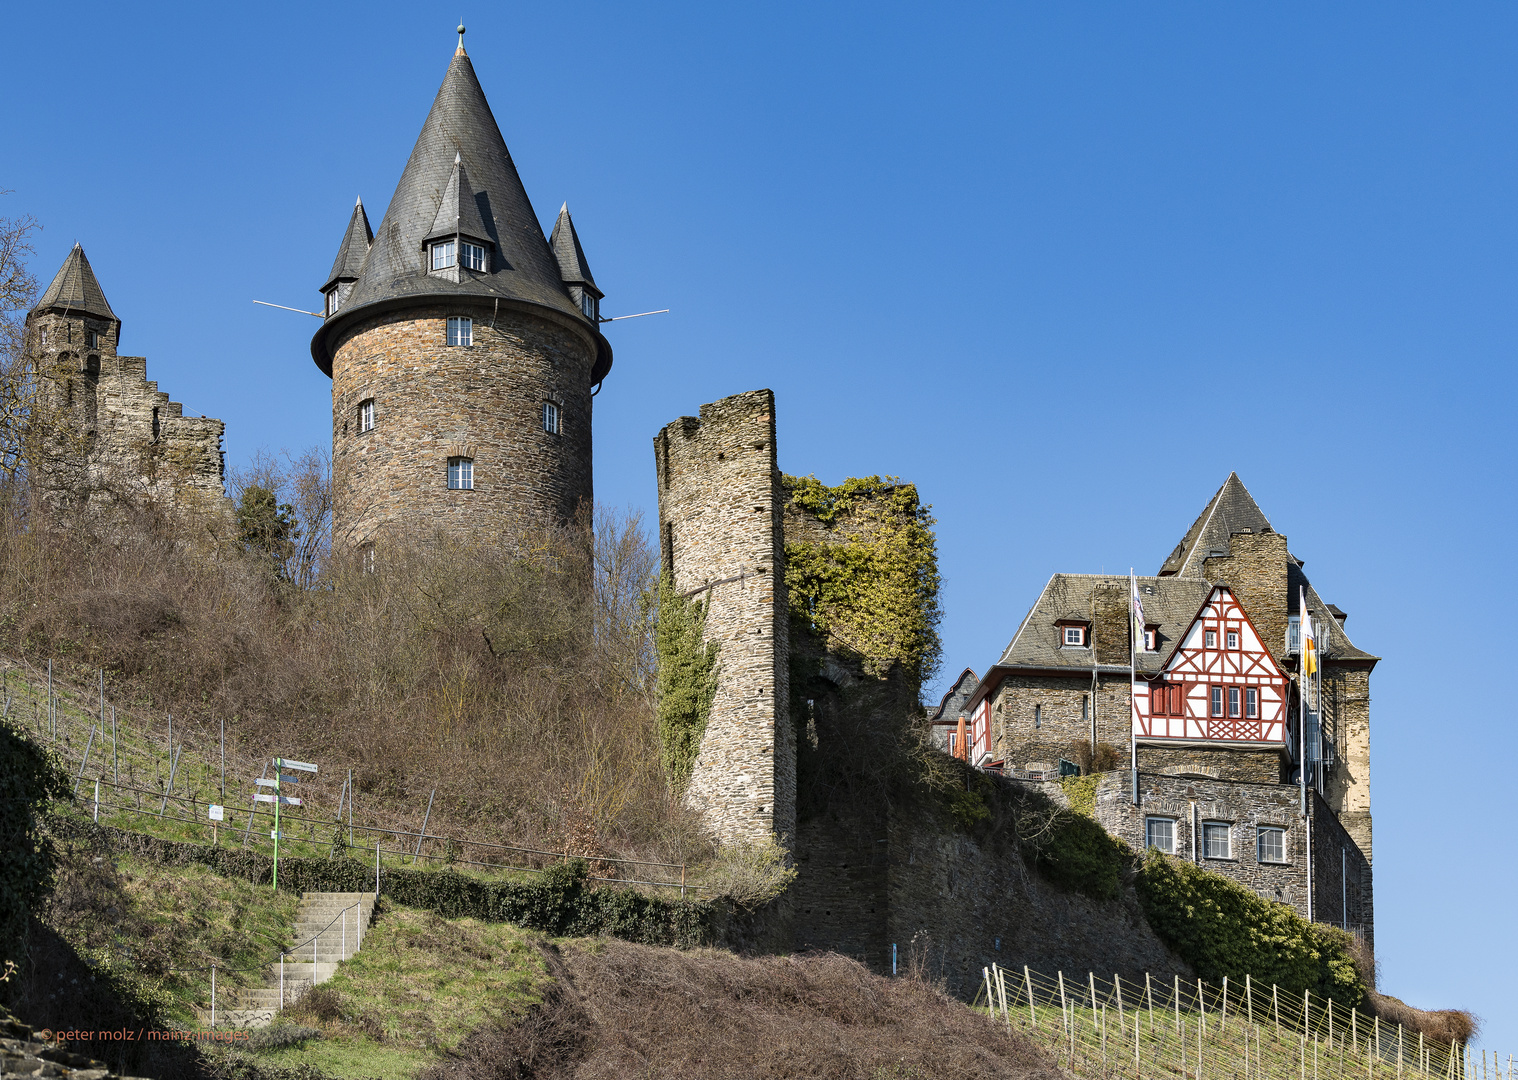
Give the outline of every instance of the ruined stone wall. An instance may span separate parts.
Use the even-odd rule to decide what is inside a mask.
[[[663,565],[678,592],[707,599],[706,636],[719,644],[717,691],[686,795],[689,804],[702,810],[715,835],[725,842],[760,839],[774,833],[793,844],[796,830],[796,733],[789,714],[789,635],[781,527],[783,499],[776,460],[773,392],[761,389],[702,406],[699,417],[684,417],[666,426],[654,440],[659,499],[659,525]]]
[[[117,354],[117,324],[110,321],[62,316],[52,312],[33,315],[27,336],[41,375],[38,404],[40,476],[49,506],[57,512],[105,513],[112,507],[147,504],[169,513],[207,516],[219,529],[231,520],[225,493],[222,420],[184,415],[182,406],[146,377],[146,359]]]
[[[528,524],[550,525],[570,521],[593,498],[590,377],[596,352],[588,331],[571,321],[463,301],[360,320],[344,334],[334,351],[332,374],[334,542],[350,547],[368,543],[383,531],[503,532]],[[449,457],[473,459],[473,489],[449,490],[447,470]],[[472,345],[447,346],[448,316],[472,317]],[[544,405],[551,400],[560,410],[560,432],[545,430]],[[374,401],[374,428],[359,432],[359,405]]]

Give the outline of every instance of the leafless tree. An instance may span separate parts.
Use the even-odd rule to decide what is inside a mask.
[[[24,443],[37,382],[28,366],[24,347],[25,317],[36,298],[37,282],[27,267],[27,257],[35,253],[31,243],[32,234],[40,229],[39,223],[29,214],[13,218],[0,217],[0,485],[10,486],[14,484],[22,467]],[[0,189],[0,195],[10,193]]]
[[[332,507],[330,455],[324,447],[314,446],[297,455],[285,450],[278,455],[259,450],[246,466],[232,470],[230,477],[231,497],[240,504],[247,489],[257,487],[272,492],[280,504],[289,504],[300,530],[285,560],[283,576],[301,588],[309,588],[317,581],[330,555]]]

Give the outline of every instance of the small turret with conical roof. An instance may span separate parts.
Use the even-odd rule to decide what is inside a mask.
[[[311,343],[313,359],[333,380],[334,538],[350,549],[370,544],[386,530],[499,530],[513,525],[570,521],[591,498],[591,395],[612,367],[612,351],[600,331],[597,290],[566,208],[550,242],[540,225],[463,44],[461,39],[382,220],[372,235],[360,204],[355,209],[324,293],[326,319]]]

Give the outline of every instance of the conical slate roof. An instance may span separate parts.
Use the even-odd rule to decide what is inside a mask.
[[[360,275],[373,238],[373,233],[360,198],[356,203],[337,256],[327,282],[323,287],[323,292],[339,280],[356,280]]]
[[[1231,534],[1247,529],[1256,532],[1271,531],[1270,523],[1234,471],[1218,491],[1161,568],[1160,576],[1174,575],[1200,577],[1204,560],[1212,553],[1229,553]]]
[[[467,54],[461,46],[455,53],[352,290],[341,312],[326,322],[312,340],[312,354],[321,369],[331,374],[330,344],[351,320],[389,310],[455,298],[502,299],[540,306],[583,323],[589,322],[570,298],[554,258]],[[483,237],[493,245],[488,273],[463,273],[457,282],[426,271],[423,245],[438,218],[451,182],[461,178],[471,190],[458,190],[458,208],[476,207]],[[599,351],[592,379],[599,381],[611,367],[611,349],[595,327]]]
[[[76,243],[60,269],[33,309],[34,312],[53,309],[74,314],[86,314],[119,322],[106,299],[81,245]]]
[[[585,286],[599,298],[603,295],[596,286],[565,202],[562,207],[548,242],[558,263],[561,279],[567,284]]]
[[[460,156],[456,154],[454,167],[426,240],[457,235],[486,239],[492,235],[484,220]]]

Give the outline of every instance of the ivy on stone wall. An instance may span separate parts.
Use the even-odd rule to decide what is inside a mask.
[[[792,504],[813,516],[835,536],[831,543],[786,536],[786,583],[792,613],[805,618],[830,648],[858,656],[871,673],[881,677],[899,663],[914,680],[929,679],[938,667],[941,651],[938,629],[941,618],[934,518],[920,503],[916,487],[893,477],[850,478],[835,488],[823,484],[813,476],[781,478]]]
[[[671,791],[683,794],[700,748],[717,687],[719,644],[703,641],[708,604],[678,595],[667,572],[659,581],[655,641],[658,663],[657,690],[657,725],[663,766]]]
[[[1352,957],[1353,937],[1336,928],[1304,920],[1288,905],[1268,901],[1229,879],[1152,849],[1145,857],[1136,884],[1141,903],[1154,931],[1195,967],[1199,976],[1216,984],[1225,976],[1240,981],[1247,974],[1260,984],[1273,984],[1296,995],[1308,990],[1320,998],[1329,998],[1349,1009],[1363,1004],[1367,989]]]

